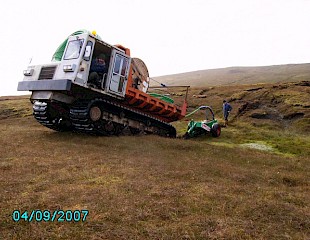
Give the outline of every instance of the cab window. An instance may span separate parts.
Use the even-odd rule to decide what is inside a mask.
[[[80,40],[74,40],[69,42],[68,45],[66,52],[64,56],[64,58],[65,60],[76,59],[79,57],[81,49],[83,45],[83,39],[78,39]]]

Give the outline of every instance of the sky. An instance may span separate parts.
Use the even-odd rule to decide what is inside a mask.
[[[0,62],[1,78],[0,96],[25,94],[29,92],[17,92],[17,83],[23,79],[23,73],[32,58],[32,64],[49,63],[57,47],[72,33],[79,29],[96,30],[103,40],[110,44],[121,44],[131,49],[131,56],[140,58],[146,63],[151,77],[207,69],[220,68],[234,66],[259,66],[310,62],[310,0],[155,0],[94,0],[90,1],[70,0],[37,1],[33,0],[12,0],[1,2],[0,15],[0,28],[2,33],[0,38],[1,54]]]

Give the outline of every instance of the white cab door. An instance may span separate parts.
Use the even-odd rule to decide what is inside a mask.
[[[126,55],[123,53],[113,49],[112,54],[112,62],[111,60],[112,66],[111,70],[109,73],[108,80],[109,78],[108,85],[108,92],[117,95],[124,97],[125,95],[128,76],[131,58]]]

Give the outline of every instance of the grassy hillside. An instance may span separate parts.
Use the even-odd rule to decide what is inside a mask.
[[[251,85],[229,86],[210,87],[200,88],[191,88],[189,92],[189,112],[202,105],[210,105],[214,110],[217,116],[222,116],[222,102],[224,98],[229,101],[233,107],[233,110],[230,118],[233,123],[241,122],[245,122],[257,127],[267,127],[271,129],[283,129],[296,132],[310,134],[310,81],[300,81],[302,82],[275,84],[259,84]],[[173,96],[176,98],[181,98],[184,96]],[[179,94],[177,92],[176,95],[184,95],[184,93]]]
[[[232,122],[228,128],[223,128],[222,135],[217,139],[207,136],[190,140],[170,139],[154,136],[97,137],[72,133],[58,133],[39,125],[31,116],[31,105],[27,98],[0,98],[0,191],[0,239],[310,239],[310,184],[310,145],[309,122],[310,98],[309,81],[300,83],[249,85],[232,87],[192,88],[189,94],[190,110],[202,105],[212,105],[219,119],[221,115],[221,103],[223,98],[230,100],[234,108],[231,116]],[[67,210],[86,209],[90,211],[85,223],[25,222],[12,222],[12,212],[16,209],[23,211],[37,209],[53,211],[59,209]],[[174,123],[180,135],[185,132],[188,119]],[[253,146],[267,146],[268,151],[254,150]],[[174,98],[181,98],[184,92],[176,92]],[[202,120],[202,114],[195,117]]]
[[[204,70],[185,73],[156,77],[154,79],[160,82],[170,85],[189,85],[198,87],[205,86],[235,85],[245,84],[268,83],[294,82],[295,81],[305,80],[310,81],[310,64],[308,63],[306,64],[297,64],[281,65],[257,67],[233,67],[218,69]]]

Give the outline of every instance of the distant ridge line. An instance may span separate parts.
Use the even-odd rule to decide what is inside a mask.
[[[186,72],[177,74],[172,74],[164,76],[154,77],[155,80],[170,85],[185,85],[183,84],[194,86],[210,86],[233,85],[246,84],[269,83],[277,83],[301,81],[310,81],[310,63],[303,63],[301,64],[289,64],[265,66],[250,66],[230,67],[214,69],[198,70],[190,72]]]

